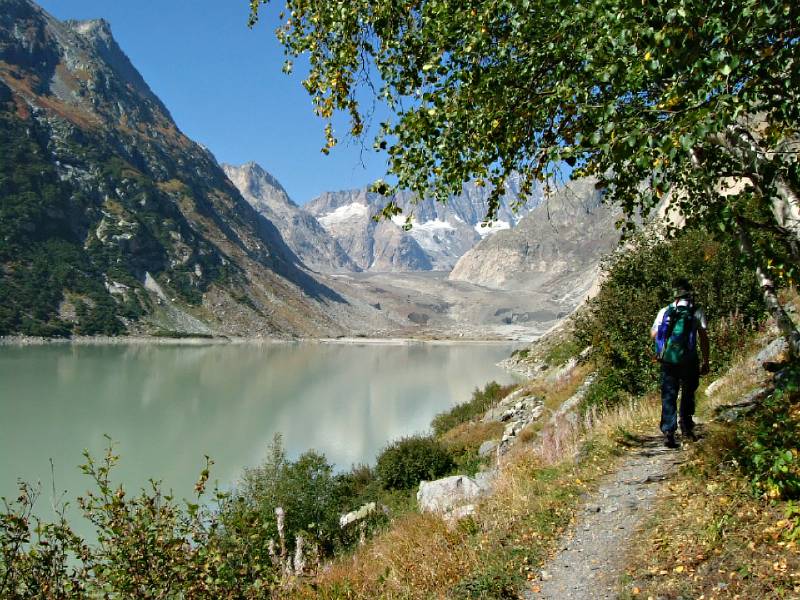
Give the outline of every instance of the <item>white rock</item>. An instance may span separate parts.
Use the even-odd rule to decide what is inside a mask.
[[[167,301],[166,295],[160,286],[150,273],[146,271],[145,276],[144,287],[149,291],[153,292],[161,299]]]
[[[470,503],[487,493],[487,489],[472,478],[464,475],[456,475],[429,482],[421,482],[417,496],[417,500],[420,511],[425,512],[434,512],[443,513],[451,511],[455,508]]]
[[[377,505],[375,502],[371,502],[364,505],[355,511],[350,512],[340,517],[340,527],[343,528],[352,523],[363,519],[377,511]]]
[[[769,361],[776,360],[778,356],[786,352],[787,352],[788,346],[784,338],[778,338],[774,340],[766,347],[757,354],[755,361],[760,364]]]
[[[483,442],[479,448],[478,451],[479,456],[483,457],[488,455],[495,451],[498,444],[498,440],[488,440]]]
[[[447,521],[455,522],[470,516],[474,514],[476,510],[476,506],[473,504],[469,504],[454,508],[451,512],[446,513],[445,517]]]
[[[705,391],[705,396],[709,397],[713,396],[719,388],[723,382],[723,378],[720,378],[709,384]]]

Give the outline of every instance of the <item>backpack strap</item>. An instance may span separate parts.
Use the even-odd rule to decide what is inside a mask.
[[[675,327],[677,323],[677,319],[673,319],[670,321],[668,321],[668,326],[666,332],[664,341],[665,345],[671,337]],[[664,319],[670,319],[676,310],[677,307],[670,305],[664,315]]]

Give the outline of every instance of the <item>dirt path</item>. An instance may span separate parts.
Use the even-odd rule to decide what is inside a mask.
[[[590,496],[578,517],[576,525],[560,542],[558,554],[541,569],[541,581],[534,583],[531,590],[526,591],[525,598],[529,600],[558,599],[585,600],[617,599],[617,586],[634,532],[649,514],[657,494],[684,458],[684,452],[664,448],[660,437],[641,438],[617,471],[602,481],[598,491]]]

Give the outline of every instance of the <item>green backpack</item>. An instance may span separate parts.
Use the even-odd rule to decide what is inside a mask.
[[[657,332],[655,343],[656,354],[659,361],[669,364],[678,365],[686,364],[692,360],[696,360],[696,342],[695,307],[691,304],[683,306],[670,306],[665,313]]]

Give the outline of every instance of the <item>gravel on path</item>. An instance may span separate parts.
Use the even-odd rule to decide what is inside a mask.
[[[665,448],[660,437],[639,439],[640,444],[629,455],[618,470],[602,481],[598,490],[590,496],[579,514],[574,528],[565,535],[560,542],[558,554],[541,568],[539,581],[534,581],[524,596],[527,600],[601,600],[617,598],[618,583],[625,565],[626,555],[631,551],[630,544],[636,530],[647,518],[657,495],[684,459],[684,452]]]

